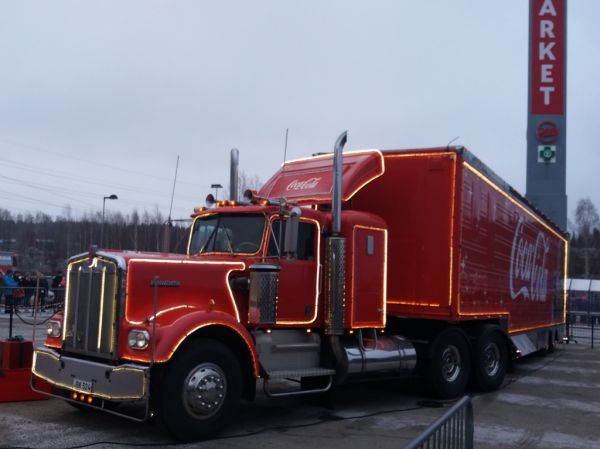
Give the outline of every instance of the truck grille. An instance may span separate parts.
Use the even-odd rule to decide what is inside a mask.
[[[116,324],[117,298],[119,289],[117,264],[113,261],[96,257],[91,265],[88,258],[75,261],[69,264],[67,276],[67,292],[65,306],[64,338],[63,349],[66,351],[106,358],[116,358]]]

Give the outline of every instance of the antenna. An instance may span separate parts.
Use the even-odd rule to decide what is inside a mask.
[[[173,222],[172,218],[172,211],[175,189],[178,170],[179,160],[180,158],[178,154],[177,159],[175,173],[173,184],[172,191],[170,206],[168,218],[163,232],[162,249],[163,252],[169,252],[170,248],[170,242],[172,222]]]
[[[284,149],[283,166],[285,165],[287,152],[288,138],[288,136],[289,128],[286,128],[285,139]]]
[[[180,156],[178,155],[177,157],[176,166],[173,184],[172,191],[170,206],[168,218],[169,225],[170,224],[172,220],[171,219],[173,203],[177,176],[178,172],[178,168]]]
[[[460,136],[456,136],[456,137],[449,141],[446,147],[448,150],[449,148],[451,143],[452,143],[460,138]]]

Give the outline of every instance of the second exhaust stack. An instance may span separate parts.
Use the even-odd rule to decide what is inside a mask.
[[[343,148],[347,140],[347,131],[344,131],[338,138],[335,144],[333,166],[332,224],[332,236],[327,239],[327,280],[325,326],[325,333],[329,335],[342,335],[344,330],[345,274],[345,238],[341,237],[341,207],[342,185],[343,153]]]

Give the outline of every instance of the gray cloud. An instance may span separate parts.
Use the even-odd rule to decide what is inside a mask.
[[[118,193],[121,200],[110,203],[111,210],[153,209],[156,205],[167,214],[176,155],[182,156],[174,216],[187,216],[203,199],[213,182],[227,183],[229,148],[239,147],[243,171],[266,180],[282,161],[285,128],[290,128],[289,158],[330,150],[339,131],[349,129],[349,148],[405,148],[444,145],[456,137],[522,193],[525,185],[527,82],[528,3],[522,1],[486,2],[437,0],[428,2],[390,1],[365,2],[351,1],[224,2],[164,1],[9,1],[0,3],[0,175],[41,184],[49,193],[0,178],[3,188],[0,205],[13,211],[43,210],[52,214],[61,213],[59,205],[70,203],[76,213],[101,207],[103,194]],[[594,20],[600,14],[599,2],[579,0],[568,3],[568,191],[570,212],[579,198],[589,196],[600,207],[600,190],[592,187],[600,161],[593,134],[600,120],[600,87],[596,84],[600,35]],[[40,170],[54,172],[59,178],[43,174]],[[25,195],[40,201],[25,200],[15,195]],[[75,177],[90,181],[75,182]]]

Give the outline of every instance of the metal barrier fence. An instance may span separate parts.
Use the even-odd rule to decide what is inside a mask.
[[[571,342],[581,344],[589,344],[592,349],[594,346],[600,338],[599,332],[600,328],[600,313],[593,313],[574,311],[567,312],[566,323],[566,334],[567,342]]]
[[[465,396],[455,404],[441,417],[437,420],[424,432],[410,443],[405,449],[473,449],[474,445],[474,426],[473,407],[470,397]]]
[[[9,302],[4,291],[5,287],[0,284],[0,306],[4,306],[4,310],[8,310],[11,305],[22,312],[27,311],[33,312],[34,307],[37,306],[38,310],[48,310],[57,311],[63,308],[65,292],[63,287],[57,288],[39,287],[35,286],[19,287],[12,288],[11,301]]]
[[[568,299],[567,308],[566,326],[565,330],[567,342],[572,342],[580,344],[588,344],[593,348],[599,338],[600,318],[600,280],[588,279],[568,279],[567,284]]]

